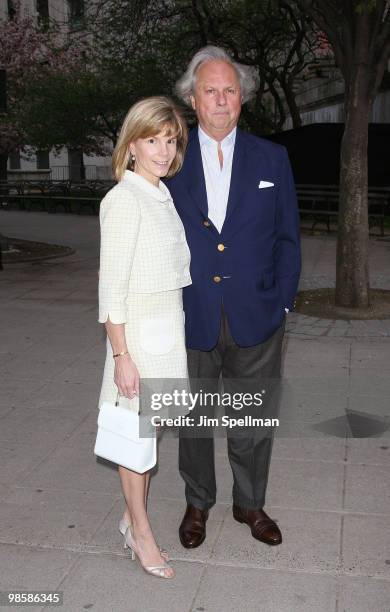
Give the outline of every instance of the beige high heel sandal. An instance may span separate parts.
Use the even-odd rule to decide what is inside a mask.
[[[119,522],[119,527],[118,525],[119,530],[123,537],[124,536],[125,536],[126,529],[132,525],[122,517],[122,518]],[[168,552],[163,548],[159,546],[160,553],[163,558],[167,561],[169,561],[170,560]],[[124,548],[128,547],[124,541]]]
[[[162,565],[152,566],[144,566],[141,561],[134,548],[134,543],[130,527],[127,527],[124,537],[124,543],[125,548],[130,548],[131,552],[131,557],[133,561],[136,557],[139,562],[142,568],[145,572],[158,578],[171,579],[175,577],[175,573],[168,575],[164,572],[168,569],[172,569],[165,561]]]

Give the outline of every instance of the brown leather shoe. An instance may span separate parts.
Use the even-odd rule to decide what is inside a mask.
[[[186,548],[195,548],[201,545],[205,539],[206,535],[206,527],[205,525],[208,518],[208,511],[203,511],[188,503],[187,508],[179,529],[179,535],[182,545]]]
[[[233,516],[236,521],[248,524],[251,529],[252,536],[256,539],[270,545],[277,545],[282,543],[282,535],[277,525],[262,509],[250,510],[252,509],[245,509],[233,504]]]

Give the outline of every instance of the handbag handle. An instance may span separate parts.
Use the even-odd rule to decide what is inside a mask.
[[[122,397],[119,392],[119,391],[118,389],[116,398],[115,402],[115,406],[119,406],[119,401],[121,396]],[[139,415],[140,413],[140,409],[139,407],[138,414]]]

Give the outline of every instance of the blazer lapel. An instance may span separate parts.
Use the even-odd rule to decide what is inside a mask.
[[[246,155],[247,155],[244,136],[241,131],[237,128],[232,164],[232,168],[230,186],[225,220],[223,230],[225,225],[241,199],[241,193],[245,185],[245,171],[247,166],[246,161]]]
[[[207,195],[200,147],[197,127],[191,133],[190,141],[188,147],[186,155],[187,175],[187,180],[188,190],[193,200],[200,209],[205,219],[208,215],[208,206]]]

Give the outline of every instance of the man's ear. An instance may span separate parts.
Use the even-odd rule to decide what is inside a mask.
[[[190,95],[190,99],[191,105],[193,110],[197,110],[196,109],[195,97],[192,95]]]

